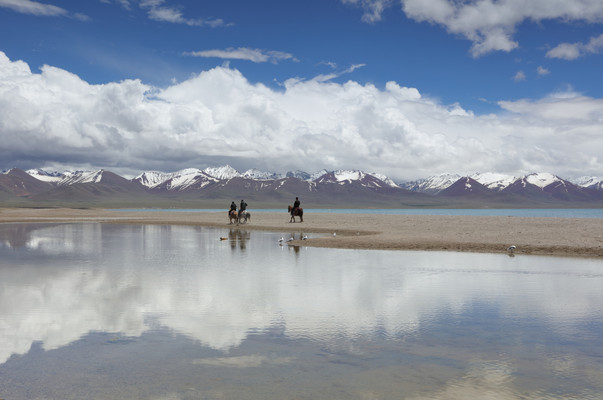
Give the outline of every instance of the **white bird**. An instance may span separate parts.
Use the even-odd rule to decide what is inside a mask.
[[[284,238],[282,237],[277,241],[279,242],[283,242],[284,240]]]
[[[512,245],[508,247],[507,250],[508,252],[512,253],[516,248],[516,246],[514,245]]]
[[[288,240],[287,238],[287,242],[290,242],[294,240],[293,236],[292,238],[291,236]]]
[[[336,236],[336,232],[335,233],[334,231],[333,236]]]
[[[307,240],[308,238],[307,234],[306,236],[305,234],[302,238],[302,240]]]

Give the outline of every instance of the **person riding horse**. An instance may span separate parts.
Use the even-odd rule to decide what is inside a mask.
[[[231,214],[236,213],[237,209],[237,207],[234,201],[233,200],[230,206],[230,210],[228,212],[229,217]]]
[[[239,218],[241,217],[242,213],[246,211],[247,203],[243,200],[242,199],[240,204],[239,211]]]
[[[297,196],[296,199],[294,203],[293,202],[293,207],[291,211],[291,215],[293,216],[296,213],[300,206],[300,202]]]

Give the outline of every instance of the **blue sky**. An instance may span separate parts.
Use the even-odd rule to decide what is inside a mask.
[[[229,164],[240,170],[255,168],[280,172],[289,170],[360,169],[382,173],[401,181],[446,172],[458,173],[493,172],[516,175],[534,172],[551,172],[567,178],[603,173],[603,0],[552,2],[548,0],[463,1],[441,0],[313,0],[301,2],[272,1],[112,0],[60,1],[0,0],[0,100],[1,168],[93,169],[103,168],[131,176],[146,170],[174,171],[183,168]]]

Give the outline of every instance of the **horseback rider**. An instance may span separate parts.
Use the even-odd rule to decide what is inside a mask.
[[[239,218],[243,212],[246,211],[247,203],[243,200],[242,199],[240,204],[239,211]]]
[[[231,214],[236,213],[237,209],[237,207],[234,201],[233,200],[230,206],[230,210],[228,212],[229,217]]]
[[[293,207],[291,211],[291,215],[294,215],[296,213],[300,206],[300,202],[297,196],[294,203],[293,202]]]

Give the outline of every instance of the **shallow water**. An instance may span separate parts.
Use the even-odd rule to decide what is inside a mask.
[[[82,224],[0,224],[0,399],[104,399],[127,398],[164,399],[454,399],[482,398],[503,399],[599,399],[603,397],[603,267],[601,260],[466,253],[340,250],[281,246],[278,240],[282,233],[161,225]]]

